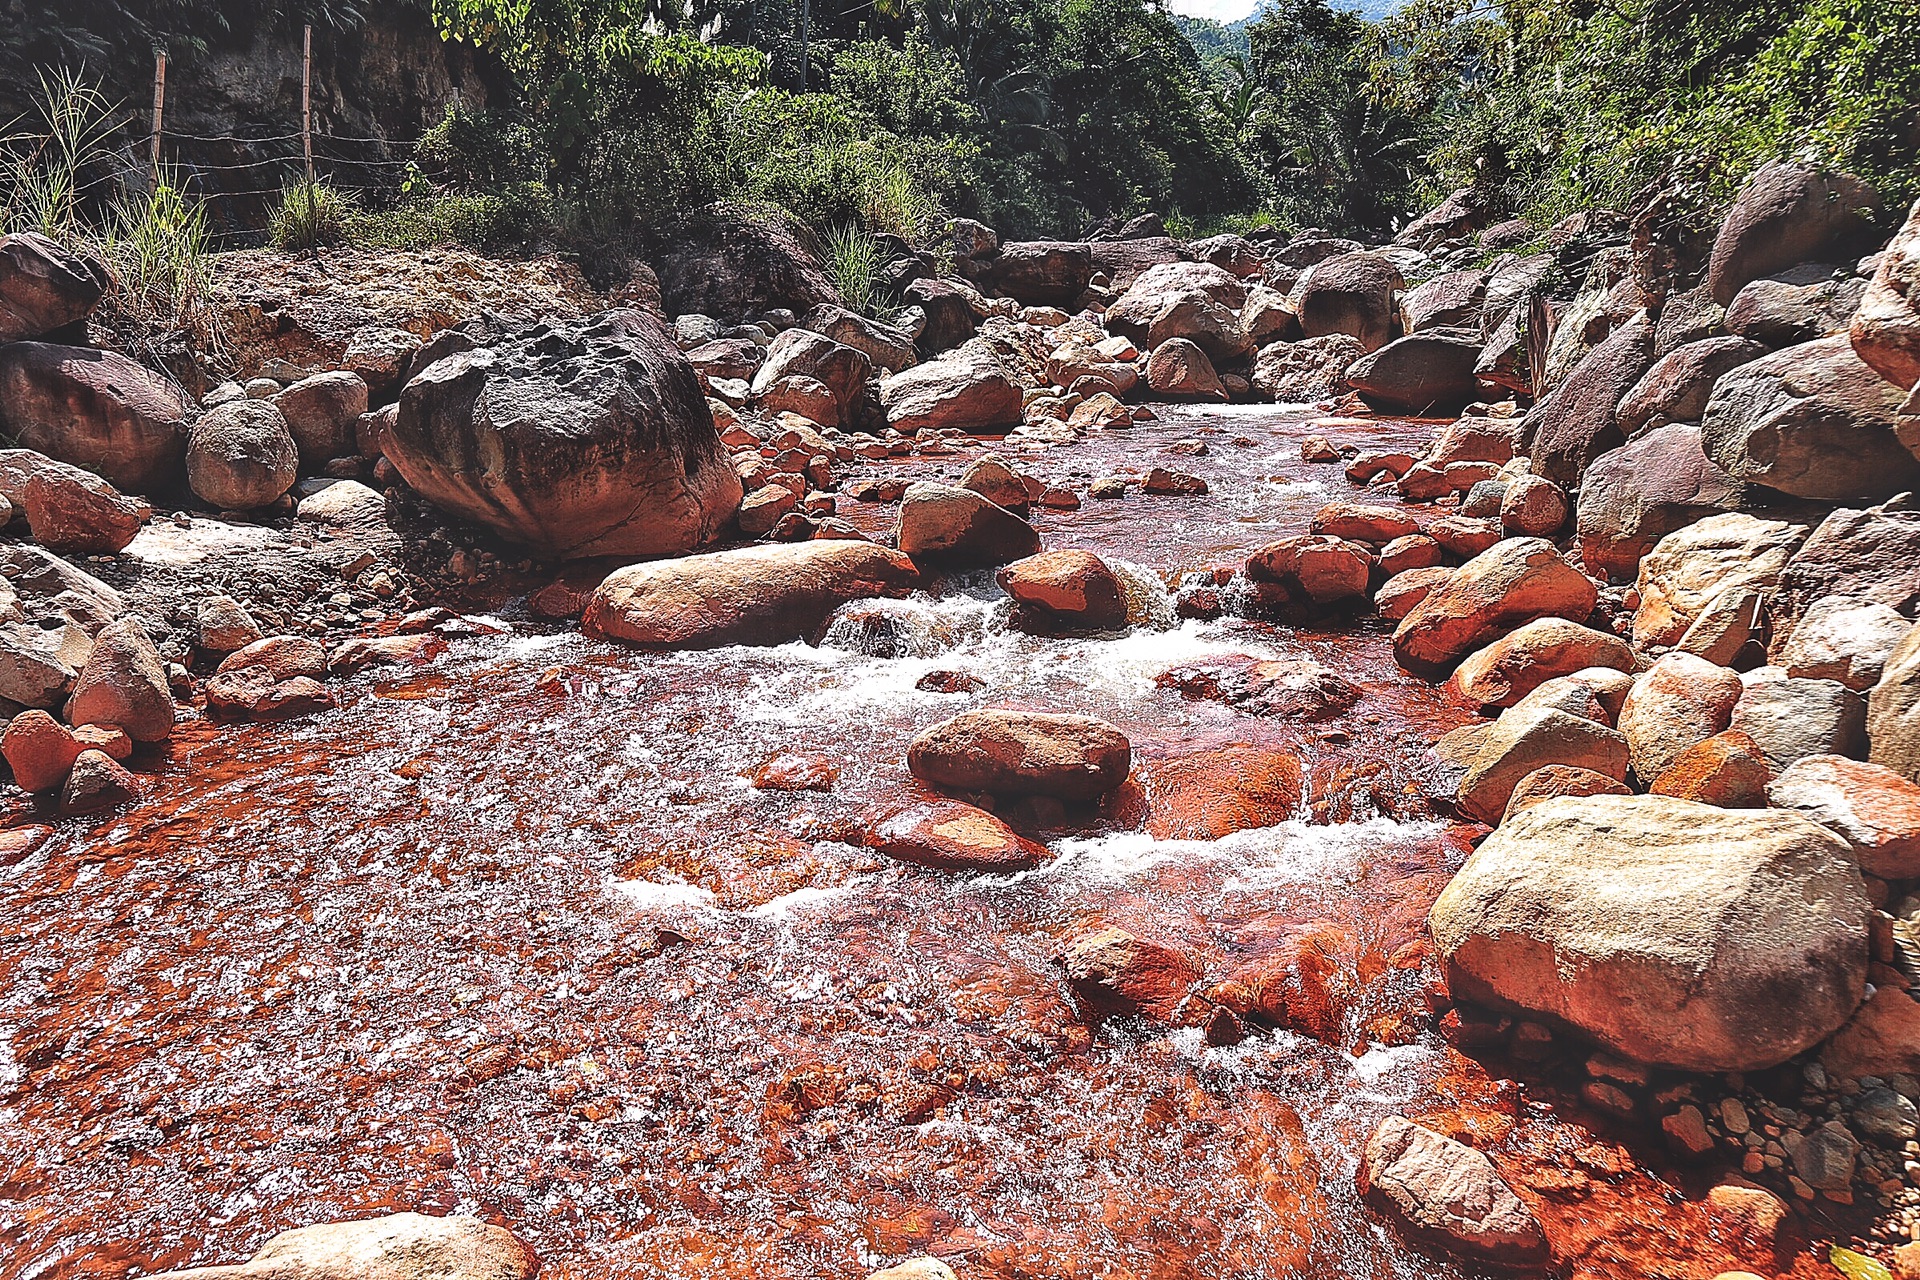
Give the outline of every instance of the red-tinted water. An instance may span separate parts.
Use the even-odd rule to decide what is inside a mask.
[[[984,575],[899,610],[922,656],[886,659],[808,645],[655,656],[534,630],[463,641],[429,672],[344,685],[341,709],[299,725],[185,729],[144,805],[99,824],[67,823],[0,874],[0,1277],[111,1275],[243,1258],[276,1229],[400,1209],[475,1211],[512,1227],[543,1257],[546,1277],[849,1277],[915,1252],[942,1254],[966,1274],[1008,1277],[1424,1277],[1456,1274],[1389,1235],[1353,1193],[1356,1151],[1376,1120],[1398,1110],[1477,1137],[1538,1209],[1575,1274],[1705,1276],[1743,1261],[1682,1190],[1449,1049],[1431,1027],[1423,913],[1466,852],[1466,832],[1433,819],[1413,793],[1419,750],[1463,716],[1393,667],[1380,631],[1310,635],[1234,621],[1135,631],[1122,640],[1042,640],[1010,633]],[[1129,732],[1142,765],[1121,813],[1088,833],[1053,839],[1057,861],[1011,879],[922,873],[827,838],[849,817],[908,786],[903,748],[915,731],[963,707],[998,703],[1101,714]],[[1208,498],[1132,498],[1038,518],[1049,546],[1084,545],[1165,574],[1243,556],[1351,491],[1337,469],[1300,464],[1296,414],[1195,410],[1031,464],[1059,477],[1164,462],[1209,478]],[[1051,959],[1065,939],[1108,923],[1188,948],[1213,980],[1273,958],[1308,929],[1331,957],[1332,1045],[1285,1032],[1209,1049],[1198,1031],[1089,1026]],[[1312,653],[1364,685],[1365,697],[1333,727],[1273,725],[1155,687],[1154,675],[1193,656]],[[831,792],[756,792],[740,775],[782,752],[824,758],[840,770]],[[1274,753],[1299,754],[1313,785],[1298,812],[1256,811]],[[1187,829],[1229,803],[1250,828],[1216,840],[1156,841],[1137,828],[1144,814]],[[965,668],[988,685],[974,697],[916,691],[932,669]],[[1212,444],[1201,458],[1159,452],[1196,432]],[[907,474],[957,473],[965,457],[906,465]],[[1427,428],[1382,424],[1382,441],[1422,442]]]

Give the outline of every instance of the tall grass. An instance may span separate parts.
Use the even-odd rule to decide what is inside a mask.
[[[826,241],[826,267],[848,308],[864,315],[875,315],[883,296],[881,275],[885,262],[881,248],[874,233],[852,224],[845,224],[830,231]]]
[[[280,204],[269,214],[269,235],[275,246],[288,251],[309,250],[346,241],[349,224],[359,208],[352,197],[318,181],[310,183],[303,180],[283,187]]]
[[[49,74],[41,72],[35,112],[12,122],[0,142],[0,181],[5,185],[5,203],[0,208],[0,233],[35,231],[64,244],[73,245],[89,233],[82,212],[88,172],[102,168],[114,156],[110,144],[119,124],[112,107],[97,87],[88,83],[75,73],[62,70]]]

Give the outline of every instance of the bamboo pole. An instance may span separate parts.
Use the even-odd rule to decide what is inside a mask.
[[[156,50],[152,111],[152,127],[150,161],[150,192],[157,191],[160,178],[161,150],[167,55],[164,50]]]

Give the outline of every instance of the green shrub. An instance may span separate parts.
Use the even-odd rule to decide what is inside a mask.
[[[348,216],[344,229],[345,242],[364,247],[415,250],[446,244],[459,245],[481,253],[494,254],[525,250],[556,234],[556,213],[551,194],[542,183],[521,183],[496,192],[471,194],[437,193],[409,199],[386,209],[356,211]]]
[[[826,239],[826,266],[847,307],[862,314],[875,315],[882,300],[881,271],[885,264],[882,250],[874,233],[850,224],[833,229]]]
[[[279,205],[270,213],[269,234],[273,243],[283,250],[300,251],[345,243],[350,222],[357,211],[357,202],[349,195],[338,191],[324,183],[300,181],[284,187]]]

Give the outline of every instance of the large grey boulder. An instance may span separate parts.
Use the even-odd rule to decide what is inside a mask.
[[[1435,902],[1428,920],[1457,998],[1514,1009],[1574,1028],[1610,1051],[1639,1062],[1694,1071],[1750,1071],[1774,1066],[1821,1042],[1850,1016],[1864,995],[1870,903],[1847,843],[1803,816],[1776,810],[1729,810],[1658,795],[1550,799],[1513,816],[1481,845]]]
[[[1477,387],[1475,368],[1483,346],[1476,331],[1437,328],[1400,337],[1358,360],[1348,370],[1348,384],[1376,408],[1431,417],[1454,413],[1474,398]]]
[[[778,307],[802,315],[821,303],[842,304],[844,300],[825,269],[817,239],[807,227],[773,210],[720,204],[697,210],[675,225],[652,261],[659,279],[663,305],[668,315],[702,314],[733,322]]]
[[[890,426],[905,434],[944,429],[983,432],[1019,424],[1023,408],[1021,388],[1010,378],[990,347],[978,340],[969,340],[950,352],[882,380],[878,392]]]
[[[153,1280],[531,1280],[540,1265],[532,1252],[505,1229],[468,1216],[437,1217],[408,1212],[350,1222],[327,1223],[291,1229],[275,1235],[247,1262],[164,1273]]]
[[[1085,292],[1093,271],[1092,248],[1085,242],[1032,241],[1004,243],[995,257],[969,265],[973,280],[986,293],[1011,297],[1025,305],[1071,306]]]
[[[1711,515],[1738,508],[1744,487],[1710,460],[1702,447],[1698,426],[1676,423],[1654,428],[1593,460],[1584,474],[1575,511],[1581,561],[1591,571],[1618,579],[1633,577],[1642,559],[1667,535]]]
[[[832,393],[836,412],[835,420],[820,425],[852,429],[860,424],[867,383],[872,374],[873,362],[865,352],[820,333],[797,327],[782,331],[767,348],[764,360],[753,376],[751,390],[762,397],[787,377],[808,377],[820,382]]]
[[[215,406],[194,423],[189,431],[186,458],[189,484],[196,495],[218,509],[242,511],[267,506],[287,492],[299,477],[299,456],[296,443],[281,410],[267,399],[240,399]]]
[[[1398,323],[1395,295],[1405,284],[1399,268],[1383,255],[1372,253],[1349,253],[1326,259],[1310,268],[1293,293],[1294,310],[1299,317],[1303,335],[1309,338],[1342,333],[1358,339],[1367,352],[1384,346],[1393,336]]]
[[[1617,408],[1644,375],[1653,361],[1655,326],[1644,310],[1619,327],[1575,365],[1569,375],[1529,412],[1521,430],[1521,447],[1531,457],[1534,473],[1570,489],[1578,487],[1583,472],[1594,459],[1626,442],[1617,419]]]
[[[384,445],[386,455],[411,487],[441,508],[546,554],[562,557],[671,555],[685,552],[712,540],[738,508],[743,490],[693,371],[660,322],[643,312],[621,309],[576,322],[537,325],[496,344],[440,360],[409,382]]]
[[[1910,495],[1903,494],[1870,508],[1840,508],[1830,513],[1788,560],[1768,606],[1776,658],[1801,619],[1821,600],[1835,599],[1883,605],[1908,618],[1920,610],[1920,509]]]
[[[1861,361],[1846,336],[1834,336],[1780,351],[1731,370],[1717,381],[1702,420],[1702,443],[1709,456],[1735,479],[1761,485],[1788,496],[1834,502],[1877,501],[1920,485],[1920,461],[1902,444],[1895,431],[1897,411],[1906,395]]]
[[[1866,754],[1866,705],[1860,694],[1833,679],[1789,678],[1754,681],[1742,693],[1732,715],[1730,727],[1752,737],[1776,775],[1801,759],[1818,755],[1839,755],[1858,759]]]
[[[1920,201],[1916,201],[1904,224],[1881,253],[1878,266],[1850,326],[1850,338],[1860,358],[1897,386],[1920,387]]]
[[[1768,347],[1758,342],[1735,336],[1724,336],[1688,343],[1658,359],[1618,405],[1617,426],[1630,439],[1647,429],[1675,422],[1699,423],[1717,380],[1731,370],[1768,354]]]
[[[1723,221],[1711,253],[1706,282],[1712,300],[1724,306],[1730,304],[1745,284],[1805,262],[1847,260],[1871,233],[1880,198],[1868,184],[1848,174],[1824,171],[1799,163],[1775,162],[1763,166],[1750,177]]]

